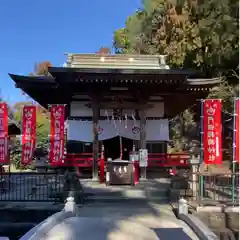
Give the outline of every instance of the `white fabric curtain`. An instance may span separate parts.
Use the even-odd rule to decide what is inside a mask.
[[[99,120],[99,140],[103,140],[110,139],[117,136],[121,136],[125,138],[136,140],[140,140],[140,121],[127,120],[127,122],[124,120],[121,121],[117,120],[113,121],[113,120],[108,121],[106,120]],[[68,120],[67,126],[68,130],[68,140],[73,140],[87,142],[93,142],[93,129],[92,131],[93,126],[92,121],[86,121]],[[168,119],[163,119],[159,120],[146,120],[146,141],[169,141],[169,132]]]

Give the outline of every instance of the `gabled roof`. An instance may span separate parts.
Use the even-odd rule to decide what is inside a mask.
[[[54,67],[50,67],[49,71],[54,78],[56,82],[61,83],[79,82],[84,83],[117,83],[130,83],[128,82],[137,83],[164,83],[168,84],[177,83],[182,83],[186,81],[187,76],[192,75],[197,73],[193,71],[189,71],[178,69],[145,69],[111,68],[90,68]]]
[[[67,54],[67,60],[66,67],[49,67],[50,76],[22,76],[13,74],[9,74],[12,79],[16,83],[16,87],[20,88],[32,98],[41,105],[47,108],[49,104],[61,104],[69,102],[73,94],[86,94],[94,88],[102,89],[105,91],[111,87],[127,87],[133,89],[141,85],[142,88],[149,87],[154,88],[161,92],[174,91],[179,93],[198,90],[199,91],[208,91],[208,89],[222,81],[219,79],[204,79],[196,78],[200,75],[196,70],[170,69],[165,60],[165,56],[161,55],[126,55],[92,54]]]

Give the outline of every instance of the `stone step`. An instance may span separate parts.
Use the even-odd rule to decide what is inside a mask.
[[[153,190],[149,189],[144,190],[134,189],[124,189],[126,190],[118,191],[100,191],[94,190],[86,192],[85,193],[85,201],[88,202],[123,202],[121,201],[128,202],[137,202],[156,201],[167,200],[168,198],[168,189],[157,189]]]
[[[166,200],[168,195],[168,191],[170,184],[170,178],[161,178],[159,179],[148,179],[144,181],[140,181],[140,183],[134,186],[124,185],[114,185],[106,186],[105,184],[101,184],[97,181],[81,180],[81,184],[85,195],[86,202],[119,202],[123,201],[126,202],[130,202],[143,201],[141,202],[150,201],[157,201]]]
[[[110,203],[116,203],[131,204],[135,205],[137,204],[141,204],[145,203],[152,202],[160,204],[160,203],[164,203],[168,202],[168,198],[167,197],[157,198],[146,199],[134,198],[128,199],[130,198],[119,198],[113,197],[115,198],[106,197],[102,198],[96,197],[89,197],[91,198],[86,198],[85,201],[84,205],[92,204],[103,203],[109,204]]]

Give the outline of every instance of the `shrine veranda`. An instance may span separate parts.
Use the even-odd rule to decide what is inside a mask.
[[[93,176],[97,176],[97,163],[102,144],[104,146],[105,158],[118,158],[120,154],[127,159],[134,146],[136,150],[147,148],[149,153],[167,153],[167,144],[169,140],[169,120],[189,107],[194,106],[200,99],[204,99],[211,88],[220,82],[220,79],[209,79],[201,78],[201,73],[195,71],[169,68],[165,61],[165,56],[133,55],[77,54],[68,54],[66,64],[62,67],[49,67],[50,76],[23,76],[12,74],[10,76],[16,84],[16,87],[21,89],[35,101],[46,108],[53,104],[65,104],[65,113],[67,132],[67,153],[93,153]],[[197,106],[196,113],[200,116],[199,108]],[[147,171],[143,169],[143,174]]]

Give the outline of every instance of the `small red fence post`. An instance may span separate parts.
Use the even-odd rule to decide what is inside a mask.
[[[104,145],[102,145],[101,153],[100,162],[100,183],[104,183],[105,173],[105,166],[104,151]]]

